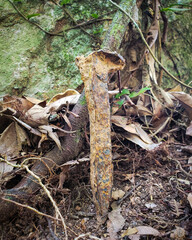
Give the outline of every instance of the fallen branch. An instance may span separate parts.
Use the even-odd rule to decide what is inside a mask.
[[[52,217],[52,216],[39,211],[38,209],[37,211],[37,209],[25,204],[22,204],[7,198],[1,197],[2,200],[12,203],[23,208],[26,208],[32,211],[41,216],[43,216],[51,219],[53,220],[60,221],[62,220],[54,217]]]

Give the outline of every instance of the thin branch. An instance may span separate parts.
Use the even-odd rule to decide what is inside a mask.
[[[32,207],[28,205],[19,203],[10,199],[9,199],[2,197],[1,198],[1,199],[8,202],[13,203],[21,207],[26,208],[38,214],[39,215],[52,219],[53,220],[60,221],[62,220],[57,218],[50,216],[52,215],[48,215],[42,212],[41,212],[35,208]]]
[[[84,237],[89,237],[89,239],[101,240],[101,238],[96,237],[92,235],[90,234],[92,233],[84,233],[86,234],[82,234],[75,238],[74,240],[84,239]]]
[[[85,22],[78,24],[75,26],[65,29],[64,31],[68,31],[74,29],[84,26],[96,23],[97,22],[106,21],[110,21],[113,19],[111,18],[106,18],[102,19],[96,19]]]
[[[155,56],[150,47],[145,39],[145,38],[141,30],[138,25],[132,17],[122,8],[117,4],[111,0],[107,0],[110,2],[115,6],[122,12],[127,16],[128,16],[135,26],[139,33],[143,41],[150,53],[154,59],[165,72],[173,79],[177,82],[186,87],[190,89],[192,89],[192,87],[182,82],[170,73],[162,64]]]
[[[60,34],[56,34],[49,32],[45,30],[39,25],[36,23],[29,20],[16,6],[11,0],[7,0],[13,7],[20,16],[25,20],[31,24],[35,25],[35,26],[45,33],[52,36],[57,36],[64,37],[64,35]]]
[[[191,178],[192,178],[192,174],[191,174],[187,172],[182,168],[181,163],[177,160],[173,158],[169,157],[168,158],[168,159],[177,163],[181,171],[186,175]]]

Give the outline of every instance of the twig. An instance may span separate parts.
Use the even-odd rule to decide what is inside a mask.
[[[115,6],[122,12],[131,19],[131,20],[135,26],[139,33],[143,41],[150,53],[154,59],[165,72],[173,79],[177,82],[186,87],[190,89],[192,89],[192,87],[182,82],[170,73],[162,64],[155,56],[150,47],[145,39],[145,38],[141,30],[138,25],[132,17],[121,7],[117,4],[111,0],[107,0],[110,2]]]
[[[173,159],[170,157],[168,157],[169,160],[174,161],[177,163],[180,169],[183,173],[189,177],[191,177],[192,179],[192,174],[191,174],[187,172],[182,168],[181,164],[178,160],[174,159]]]
[[[1,198],[1,199],[11,203],[13,203],[21,207],[26,208],[38,214],[39,215],[44,216],[53,220],[60,221],[61,221],[60,219],[53,217],[50,215],[44,214],[46,213],[41,212],[35,208],[32,207],[28,205],[19,203],[10,199],[9,199],[2,197]]]
[[[63,225],[63,226],[65,233],[65,239],[68,240],[67,228],[63,217],[59,210],[59,209],[56,204],[53,198],[52,197],[50,192],[45,186],[42,182],[39,176],[38,176],[33,172],[30,170],[28,166],[21,163],[22,164],[13,164],[10,162],[6,160],[2,160],[1,158],[1,161],[3,161],[7,163],[9,165],[13,167],[19,168],[23,168],[35,178],[38,180],[39,184],[43,189],[49,198],[54,208],[55,208],[56,214],[58,214],[60,218]]]
[[[96,23],[97,22],[105,21],[109,21],[113,19],[111,18],[105,18],[101,19],[96,19],[85,22],[78,24],[75,26],[65,29],[64,31],[68,31],[74,29],[84,26]]]
[[[136,188],[140,186],[141,184],[142,183],[138,183],[129,191],[119,200],[117,202],[118,205],[125,199],[132,194],[132,192],[136,190]]]
[[[82,234],[75,238],[74,240],[76,240],[80,239],[84,237],[88,237],[92,239],[100,240],[102,239],[91,235],[89,234],[91,233],[84,233],[86,234]]]
[[[7,0],[13,7],[22,18],[28,22],[34,25],[42,31],[47,34],[53,36],[59,36],[64,37],[64,35],[60,34],[56,34],[49,32],[45,30],[39,25],[36,23],[29,20],[16,6],[11,0]]]

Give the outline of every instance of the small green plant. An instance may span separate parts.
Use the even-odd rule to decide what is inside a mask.
[[[176,13],[180,13],[185,11],[189,11],[192,10],[192,6],[188,4],[184,4],[179,3],[175,4],[171,4],[170,6],[163,8],[162,7],[160,11],[162,12],[166,12],[168,11]]]
[[[121,93],[116,94],[115,98],[118,99],[123,96],[128,95],[130,99],[131,98],[136,97],[148,90],[150,90],[150,87],[146,87],[142,88],[139,92],[131,92],[127,89],[123,89],[121,92]],[[116,103],[121,107],[124,103],[125,101],[125,98],[121,99]]]
[[[68,4],[71,0],[62,0],[60,3],[61,6]]]
[[[94,13],[90,15],[92,16],[92,17],[96,19],[99,17],[98,14]]]
[[[27,18],[28,20],[33,17],[41,15],[38,13],[36,13],[34,14],[27,15]]]

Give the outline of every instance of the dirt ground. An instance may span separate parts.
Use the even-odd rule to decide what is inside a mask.
[[[191,154],[185,150],[185,144],[169,140],[161,144],[157,150],[149,151],[144,150],[134,144],[122,139],[116,138],[113,143],[114,183],[113,192],[123,192],[124,196],[119,194],[112,202],[119,206],[120,214],[124,219],[124,223],[121,230],[117,232],[116,239],[134,239],[122,234],[129,228],[133,228],[139,226],[149,226],[159,231],[160,236],[141,235],[139,239],[192,239],[192,210],[187,197],[191,190],[192,175],[190,174],[188,160]],[[64,185],[63,189],[58,189],[59,176],[60,172],[56,170],[54,175],[45,182],[64,217],[67,227],[68,239],[113,239],[110,235],[108,220],[101,226],[97,226],[94,204],[93,205],[89,175],[89,162],[85,162],[71,168]],[[64,239],[64,231],[61,223],[37,214],[32,211],[21,208],[18,214],[12,219],[1,226],[1,240],[27,239],[36,240],[52,240]],[[55,217],[54,210],[48,198],[41,189],[35,196],[32,196],[28,205],[32,206],[40,211]],[[88,145],[81,155],[86,157],[88,153]],[[188,145],[191,139],[187,138]]]

